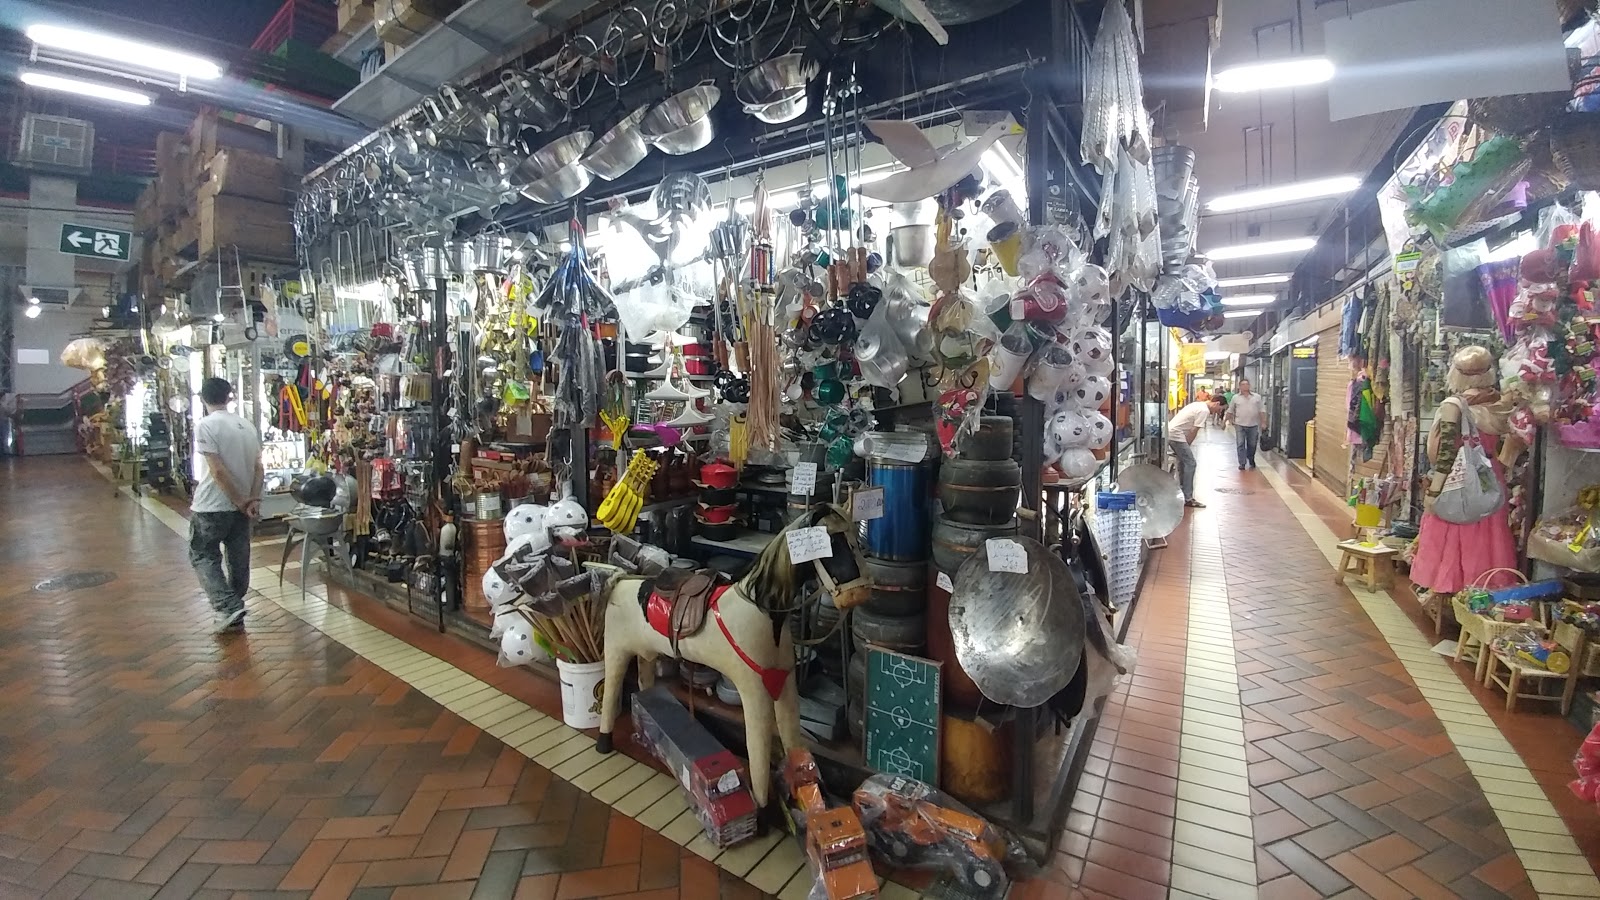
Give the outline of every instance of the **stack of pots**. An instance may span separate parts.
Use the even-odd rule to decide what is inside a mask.
[[[957,572],[970,556],[981,551],[988,538],[1015,535],[1018,531],[1016,516],[1021,480],[1020,466],[1011,458],[1013,429],[1010,418],[984,416],[976,433],[964,437],[958,447],[959,459],[946,461],[940,472],[939,495],[943,511],[933,526],[934,581],[953,583]],[[947,706],[973,708],[983,700],[974,682],[963,672],[955,655],[948,622],[949,591],[941,587],[931,594],[927,639],[930,649],[944,662],[944,693]]]
[[[727,540],[736,535],[738,527],[736,498],[738,473],[733,467],[719,460],[700,466],[699,479],[695,482],[699,490],[695,515],[698,533],[710,540]]]
[[[872,646],[918,656],[926,655],[929,531],[931,512],[933,463],[930,458],[917,462],[875,456],[867,461],[867,486],[884,489],[884,516],[868,522],[865,549],[865,573],[874,584],[866,603],[851,612],[851,659],[847,669],[848,721],[851,732],[858,740],[864,736],[867,647]]]

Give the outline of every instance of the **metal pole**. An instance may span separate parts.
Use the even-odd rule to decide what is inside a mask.
[[[435,279],[431,308],[432,340],[433,348],[430,377],[430,401],[433,412],[433,457],[428,479],[428,501],[437,493],[447,509],[453,505],[449,496],[448,474],[453,455],[451,451],[451,434],[447,417],[449,405],[445,400],[449,382],[443,374],[452,368],[450,360],[450,325],[448,319],[448,278],[440,277]],[[442,634],[446,630],[445,611],[445,598],[441,590],[444,579],[436,577],[433,597],[437,606],[437,627]]]

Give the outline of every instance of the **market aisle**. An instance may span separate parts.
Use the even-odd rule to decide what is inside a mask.
[[[316,600],[299,607],[297,587],[278,602],[252,597],[249,635],[219,641],[207,632],[208,613],[166,509],[113,497],[112,487],[80,459],[44,458],[9,462],[0,472],[0,702],[0,897],[228,897],[249,890],[250,896],[572,898],[604,895],[753,897],[761,894],[693,844],[671,781],[620,755],[601,762],[563,726],[468,675]],[[71,590],[35,590],[46,577],[101,571],[115,579],[102,586]],[[776,894],[800,868],[800,860],[775,857],[761,874]],[[652,822],[664,835],[613,809],[612,803]]]

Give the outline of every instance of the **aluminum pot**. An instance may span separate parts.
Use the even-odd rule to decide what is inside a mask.
[[[475,270],[475,242],[471,239],[462,238],[449,241],[445,246],[448,267],[452,275],[461,276],[472,274]]]
[[[474,240],[474,271],[503,274],[506,269],[506,261],[509,254],[509,240],[503,232],[493,231],[480,234]]]
[[[427,245],[421,248],[422,272],[424,279],[423,286],[417,289],[426,289],[432,284],[433,280],[450,277],[451,272],[445,248],[437,245]]]
[[[706,83],[676,94],[657,104],[647,112],[640,124],[640,133],[643,139],[669,155],[683,155],[701,149],[709,144],[714,134],[711,112],[720,99],[721,91],[714,85]]]
[[[893,261],[895,265],[904,268],[913,268],[926,266],[933,259],[934,249],[934,233],[932,225],[917,224],[900,226],[892,229],[889,234],[893,250]]]
[[[580,161],[584,168],[599,178],[610,181],[617,179],[637,165],[649,153],[649,146],[640,134],[639,125],[649,111],[649,107],[640,107],[625,117],[591,145]]]
[[[794,120],[804,113],[808,105],[807,84],[819,72],[816,62],[807,60],[804,53],[791,53],[771,59],[752,69],[741,78],[736,87],[735,94],[745,111],[761,121],[770,124],[780,124]]]

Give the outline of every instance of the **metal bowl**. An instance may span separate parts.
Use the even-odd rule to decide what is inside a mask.
[[[524,196],[539,203],[557,203],[575,196],[588,186],[591,180],[590,172],[580,163],[579,159],[592,142],[592,132],[585,130],[575,132],[548,144],[533,153],[518,168],[518,175],[528,180],[519,192]]]
[[[650,107],[640,107],[625,117],[591,145],[580,161],[584,168],[596,176],[608,181],[617,179],[637,165],[649,153],[649,146],[640,134],[639,127]]]
[[[703,84],[672,96],[651,108],[640,123],[640,134],[643,139],[669,155],[683,155],[701,149],[711,142],[714,132],[711,111],[720,99],[720,89],[710,84]]]
[[[747,72],[737,83],[735,94],[745,111],[766,124],[780,124],[794,120],[804,113],[808,106],[807,84],[819,71],[818,63],[806,60],[804,53],[790,53],[767,61]]]

